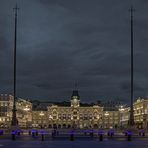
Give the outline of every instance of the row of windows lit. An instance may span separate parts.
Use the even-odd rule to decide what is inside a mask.
[[[7,102],[0,102],[0,106],[9,106],[9,103]]]
[[[7,118],[0,118],[0,122],[3,121],[11,121]]]

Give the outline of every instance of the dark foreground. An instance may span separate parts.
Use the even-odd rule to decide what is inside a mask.
[[[127,141],[117,140],[112,140],[104,139],[104,141],[101,141],[101,142],[97,140],[89,141],[70,141],[64,141],[66,140],[58,141],[20,141],[2,140],[0,142],[0,147],[9,148],[84,148],[82,147],[87,148],[121,148],[148,148],[148,142],[147,140],[141,141],[142,140],[130,141],[131,142]]]
[[[28,130],[12,132],[8,132],[0,133],[0,147],[11,148],[84,148],[114,148],[148,148],[148,133],[146,132],[139,135],[138,131],[137,133],[133,133],[127,132],[127,134],[120,132],[107,131],[89,130],[74,130],[76,131],[68,130],[62,130],[58,131],[52,130],[39,130],[35,129],[37,130]]]

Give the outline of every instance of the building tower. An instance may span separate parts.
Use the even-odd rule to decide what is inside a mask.
[[[74,107],[75,108],[80,106],[80,98],[78,90],[73,90],[73,92],[71,98],[71,107]]]

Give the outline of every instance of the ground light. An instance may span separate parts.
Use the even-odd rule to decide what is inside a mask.
[[[108,134],[108,136],[112,138],[114,134],[114,130],[109,130],[107,134]]]
[[[11,132],[12,140],[16,140],[16,131],[12,130],[14,131]]]
[[[103,131],[99,131],[98,134],[100,142],[101,141],[103,141],[103,137],[104,133]]]
[[[70,134],[70,141],[74,141],[74,131],[71,131]]]
[[[45,132],[43,131],[41,131],[41,141],[44,141],[45,137]]]
[[[131,131],[127,131],[127,140],[130,141],[132,140],[132,132]]]

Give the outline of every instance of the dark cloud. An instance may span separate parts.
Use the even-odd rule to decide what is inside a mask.
[[[147,0],[122,1],[120,0],[70,0],[19,0],[18,4],[20,8],[18,16],[18,21],[17,76],[17,91],[18,97],[47,100],[55,100],[59,101],[64,100],[69,100],[74,87],[74,83],[78,81],[78,88],[79,88],[82,101],[92,101],[114,99],[119,99],[128,103],[130,98],[130,20],[128,10],[132,2],[136,9],[135,16],[135,24],[134,28],[135,32],[134,45],[135,62],[134,91],[135,98],[140,96],[147,97],[148,84],[147,86],[148,76],[147,60],[148,54],[147,49],[148,31],[147,27],[148,23]],[[0,93],[13,93],[13,49],[14,17],[12,8],[15,6],[16,0],[1,0],[0,3],[0,67]]]

